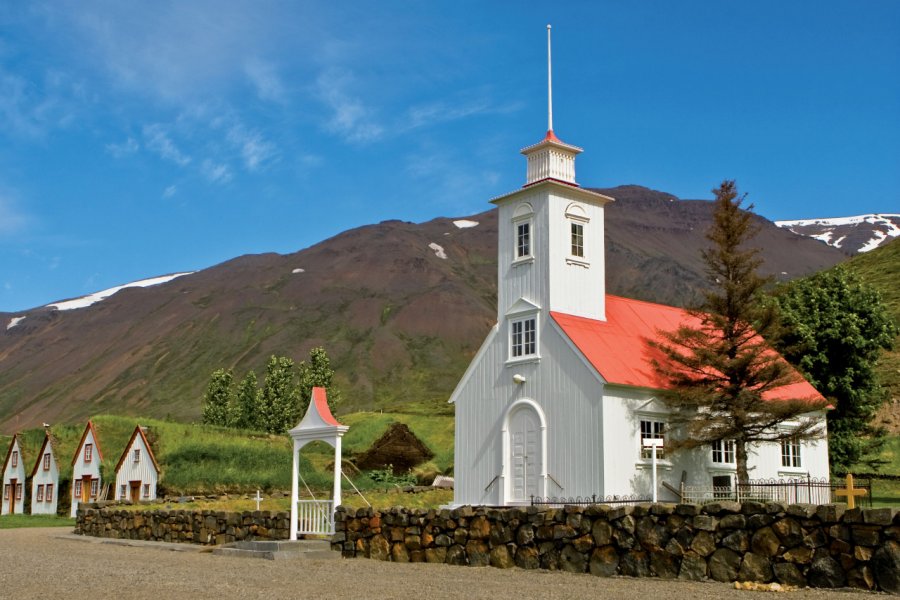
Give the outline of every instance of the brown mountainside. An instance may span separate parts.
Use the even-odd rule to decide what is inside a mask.
[[[200,400],[211,370],[231,365],[239,378],[251,367],[259,374],[269,354],[285,354],[301,361],[314,345],[326,346],[345,396],[340,412],[365,409],[448,412],[447,398],[496,317],[496,210],[469,217],[480,224],[470,228],[457,228],[451,219],[440,218],[421,224],[391,221],[350,230],[297,253],[243,256],[155,287],[125,289],[90,307],[66,311],[40,308],[25,312],[25,319],[10,329],[0,328],[0,433],[47,422],[69,421],[104,412],[191,420],[200,416]],[[700,251],[713,206],[707,201],[685,201],[635,185],[601,190],[618,200],[607,208],[607,282],[610,293],[673,304],[687,304],[704,285]],[[785,231],[760,217],[762,231],[757,239],[769,272],[786,279],[801,276],[841,262],[847,256],[826,244]],[[0,323],[7,323],[16,315],[0,313]]]

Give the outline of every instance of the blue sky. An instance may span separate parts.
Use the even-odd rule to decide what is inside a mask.
[[[735,178],[761,214],[772,220],[900,211],[900,2],[669,2],[373,2],[161,1],[3,2],[0,15],[0,311],[13,312],[155,275],[200,269],[248,252],[293,252],[349,228],[388,219],[422,221],[439,216],[462,216],[489,209],[488,199],[522,185],[526,168],[518,150],[539,140],[546,127],[545,24],[554,24],[554,126],[561,139],[586,148],[578,163],[578,180],[587,187],[636,183],[688,198],[705,198],[723,178]]]

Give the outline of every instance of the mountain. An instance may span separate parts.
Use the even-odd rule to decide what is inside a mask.
[[[496,318],[496,210],[460,219],[439,218],[419,225],[395,220],[353,229],[291,255],[266,254],[242,256],[198,272],[168,276],[153,285],[147,280],[114,291],[18,313],[0,313],[0,362],[0,433],[43,422],[70,421],[105,412],[187,420],[199,418],[201,397],[211,371],[222,366],[233,367],[238,378],[252,368],[259,374],[270,354],[285,354],[302,361],[314,345],[326,346],[345,398],[339,412],[369,409],[451,414],[446,400]],[[610,293],[672,304],[688,304],[704,287],[701,253],[713,209],[710,201],[684,200],[636,185],[598,190],[617,199],[606,211],[607,286]],[[797,277],[834,265],[847,257],[842,251],[794,234],[756,216],[761,229],[755,244],[761,247],[766,271],[781,279]]]
[[[900,214],[870,214],[849,217],[784,221],[775,221],[776,225],[800,235],[808,236],[850,253],[865,253],[886,244],[900,235]]]

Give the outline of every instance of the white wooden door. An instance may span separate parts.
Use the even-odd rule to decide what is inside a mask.
[[[511,502],[529,502],[532,496],[537,496],[539,492],[538,484],[542,460],[541,451],[539,422],[536,414],[529,408],[521,408],[511,415],[509,427],[510,451],[510,471],[511,475],[510,496]]]

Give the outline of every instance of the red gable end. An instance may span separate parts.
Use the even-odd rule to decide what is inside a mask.
[[[552,318],[597,371],[608,383],[654,389],[665,389],[667,385],[654,370],[651,363],[652,359],[663,360],[663,355],[649,346],[648,341],[663,341],[659,331],[673,331],[682,325],[698,325],[698,320],[683,309],[615,296],[606,295],[606,322],[551,311]],[[825,398],[805,380],[780,388],[770,395],[770,399],[802,399],[817,403],[824,402]]]

